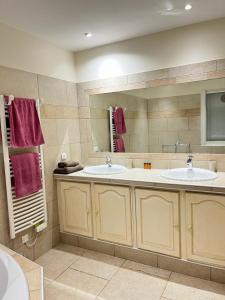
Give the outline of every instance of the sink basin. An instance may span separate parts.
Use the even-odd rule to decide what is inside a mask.
[[[186,168],[177,168],[175,169],[167,170],[162,172],[160,175],[165,178],[168,179],[174,180],[189,181],[202,181],[213,180],[217,178],[217,174],[216,173],[205,169],[197,168],[188,169]]]
[[[110,168],[109,166],[105,164],[106,165],[101,165],[85,167],[83,171],[88,174],[103,175],[119,174],[127,170],[127,168],[121,165],[119,165],[113,164]]]

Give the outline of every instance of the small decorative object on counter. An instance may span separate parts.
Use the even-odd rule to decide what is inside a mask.
[[[152,167],[152,166],[151,162],[144,162],[144,169],[151,169]]]

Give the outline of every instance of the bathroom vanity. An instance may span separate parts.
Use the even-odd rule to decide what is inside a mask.
[[[82,171],[68,175],[56,175],[58,190],[58,198],[61,232],[74,235],[81,236],[152,252],[167,255],[185,260],[216,266],[225,267],[225,173],[219,173],[216,180],[196,182],[178,181],[165,179],[160,175],[163,170],[130,169],[120,174],[106,175],[92,175],[86,174]]]

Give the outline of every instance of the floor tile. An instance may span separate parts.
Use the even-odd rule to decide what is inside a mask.
[[[80,256],[55,249],[52,249],[40,257],[36,260],[37,263],[43,266],[44,272],[44,277],[48,278],[49,279],[54,279],[56,278],[69,267],[72,263],[76,261]]]
[[[166,288],[163,294],[163,297],[168,298],[174,300],[181,300],[179,299],[186,300],[225,300],[225,285],[223,284],[213,282],[189,276],[176,273],[172,273]]]
[[[143,272],[147,274],[163,278],[168,280],[171,274],[171,272],[169,271],[154,267],[148,265],[142,264],[132,261],[126,260],[122,267],[126,269],[128,269],[136,271]]]
[[[96,296],[100,293],[105,286],[107,282],[106,280],[81,272],[71,269],[67,269],[64,273],[57,278],[56,281],[60,283],[76,289],[77,290],[81,293],[86,293],[91,295]]]
[[[57,245],[54,249],[55,249],[63,251],[74,254],[81,256],[82,256],[86,251],[88,251],[82,248],[67,244],[61,244]]]
[[[124,259],[119,258],[105,254],[100,253],[92,251],[87,251],[84,255],[71,266],[71,268],[99,277],[106,279],[110,279],[122,264],[124,261]]]
[[[99,300],[155,300],[159,300],[166,286],[167,281],[163,279],[151,276],[150,275],[121,268],[113,277],[98,297]]]
[[[45,288],[45,300],[92,300],[96,299],[96,297],[89,294],[80,290],[66,286],[63,284],[57,282],[53,282],[53,283]]]

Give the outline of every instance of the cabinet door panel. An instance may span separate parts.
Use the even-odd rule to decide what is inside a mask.
[[[78,183],[63,182],[61,185],[61,195],[62,201],[61,203],[62,215],[63,231],[68,232],[75,233],[87,236],[92,236],[91,207],[90,188],[90,184]]]
[[[132,244],[131,235],[131,210],[130,191],[128,187],[115,186],[105,185],[95,185],[95,208],[96,218],[97,238],[113,242],[117,242],[123,244],[130,245]]]
[[[179,256],[180,252],[179,248],[179,198],[178,193],[174,192],[159,191],[144,189],[136,189],[137,221],[137,233],[138,247],[149,250],[171,255],[175,256]]]
[[[225,200],[225,196],[214,195],[208,194],[187,193],[186,198],[186,213],[187,235],[187,250],[188,258],[192,260],[202,261],[203,262],[225,266]]]

